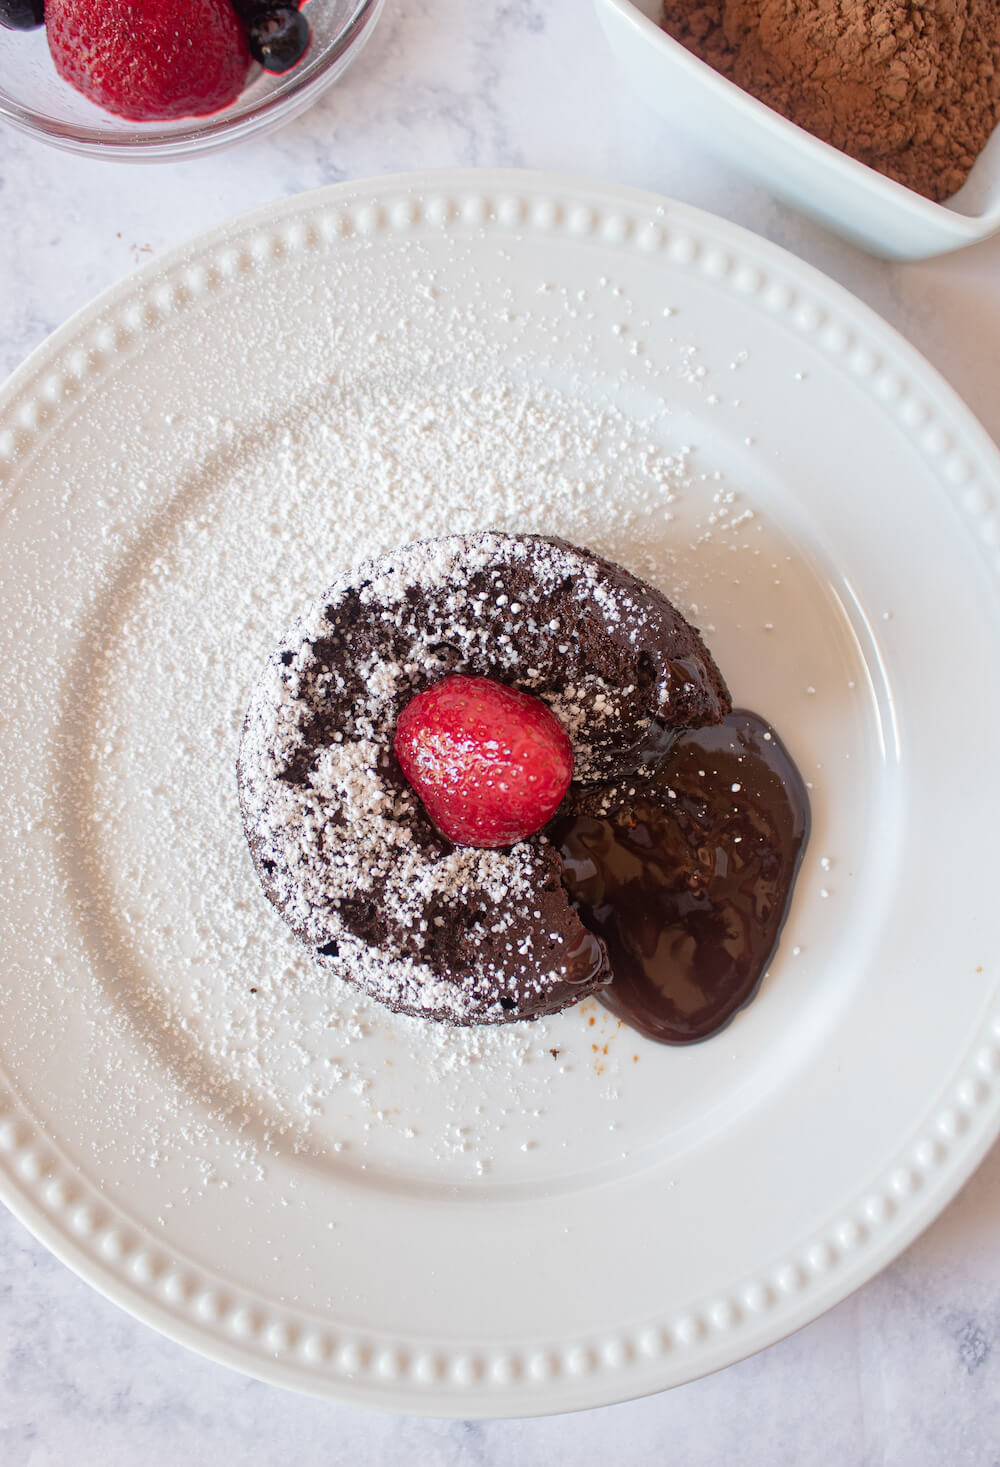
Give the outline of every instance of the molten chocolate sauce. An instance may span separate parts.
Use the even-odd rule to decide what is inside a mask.
[[[802,778],[774,731],[756,714],[738,709],[718,725],[678,735],[657,774],[621,807],[600,818],[583,815],[558,817],[547,833],[562,853],[565,883],[584,924],[606,942],[614,981],[598,997],[626,1023],[661,1043],[686,1044],[714,1035],[753,997],[776,949],[809,830],[809,801]]]

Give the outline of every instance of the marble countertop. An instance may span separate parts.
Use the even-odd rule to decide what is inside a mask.
[[[378,1462],[447,1467],[451,1464],[670,1463],[707,1467],[729,1460],[769,1467],[875,1463],[891,1467],[995,1467],[1000,1458],[1000,1152],[996,1147],[971,1182],[927,1233],[878,1278],[801,1333],[725,1372],[655,1398],[569,1417],[477,1424],[381,1416],[304,1399],[231,1373],[156,1335],[93,1292],[0,1210],[0,1461],[7,1467],[116,1466],[167,1467],[224,1456],[230,1467],[295,1461],[297,1467]],[[792,212],[712,160],[693,138],[669,132],[620,82],[591,9],[580,0],[389,0],[380,26],[357,64],[311,112],[271,137],[184,165],[136,166],[78,160],[4,129],[0,134],[0,376],[13,368],[78,307],[143,261],[220,219],[280,196],[347,178],[435,166],[525,166],[611,179],[665,193],[725,215],[798,253],[852,290],[902,331],[947,377],[996,438],[1000,438],[1000,239],[927,264],[892,265],[876,260]]]

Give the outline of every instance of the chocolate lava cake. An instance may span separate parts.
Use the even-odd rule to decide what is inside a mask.
[[[268,661],[246,714],[238,764],[241,812],[254,864],[266,894],[318,962],[395,1011],[458,1025],[502,1023],[555,1012],[608,984],[611,976],[604,944],[582,925],[561,882],[561,858],[542,830],[505,850],[454,846],[436,830],[391,752],[397,719],[413,696],[454,672],[493,678],[544,700],[568,732],[574,751],[574,783],[564,804],[592,803],[602,790],[656,769],[676,730],[718,723],[731,709],[727,687],[700,637],[663,595],[616,565],[559,539],[486,533],[418,542],[350,570],[308,609]]]

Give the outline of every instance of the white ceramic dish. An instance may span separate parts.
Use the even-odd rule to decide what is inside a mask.
[[[223,227],[137,272],[66,325],[18,371],[0,396],[0,665],[3,669],[3,981],[0,985],[0,1194],[44,1242],[107,1295],[173,1337],[265,1380],[367,1405],[455,1416],[522,1415],[591,1406],[663,1388],[727,1364],[799,1327],[885,1265],[952,1197],[996,1135],[1000,1118],[1000,1009],[992,833],[982,814],[997,805],[999,471],[995,449],[941,379],[876,316],[808,266],[729,224],[646,194],[538,175],[470,172],[383,179],[290,199]],[[681,1052],[642,1042],[591,1004],[539,1025],[461,1034],[390,1017],[341,988],[327,989],[257,890],[239,828],[232,768],[247,687],[289,616],[348,560],[413,536],[486,523],[571,534],[656,579],[702,622],[735,693],[775,721],[813,785],[814,832],[780,954],[756,1001],[716,1040]]]
[[[938,204],[885,177],[797,127],[729,81],[666,34],[656,22],[662,10],[661,0],[595,0],[598,15],[629,86],[681,133],[687,133],[787,201],[848,238],[887,258],[918,259],[952,251],[995,234],[1000,227],[1000,132],[995,132],[962,189],[945,204]]]

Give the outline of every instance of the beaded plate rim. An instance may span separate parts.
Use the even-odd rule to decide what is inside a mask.
[[[788,1256],[692,1311],[597,1337],[541,1342],[528,1349],[464,1348],[457,1350],[324,1324],[301,1312],[281,1310],[221,1282],[167,1247],[82,1179],[5,1083],[0,1083],[0,1197],[50,1250],[102,1293],[149,1325],[216,1360],[269,1382],[346,1402],[439,1416],[524,1416],[610,1404],[693,1379],[766,1347],[818,1316],[880,1270],[926,1227],[965,1183],[1000,1132],[1000,1011],[999,1006],[985,1018],[943,1105],[925,1119],[889,1166],[856,1195],[852,1205]],[[414,231],[530,232],[571,239],[595,238],[628,252],[657,254],[729,291],[753,297],[843,365],[903,427],[960,513],[996,583],[1000,581],[1000,454],[970,412],[928,363],[876,314],[815,269],[751,233],[689,206],[630,189],[543,174],[509,171],[446,170],[342,184],[280,201],[217,227],[151,262],[99,296],[42,344],[0,389],[0,507],[14,466],[85,378],[98,377],[123,346],[237,278],[292,253],[333,250],[342,239]]]

